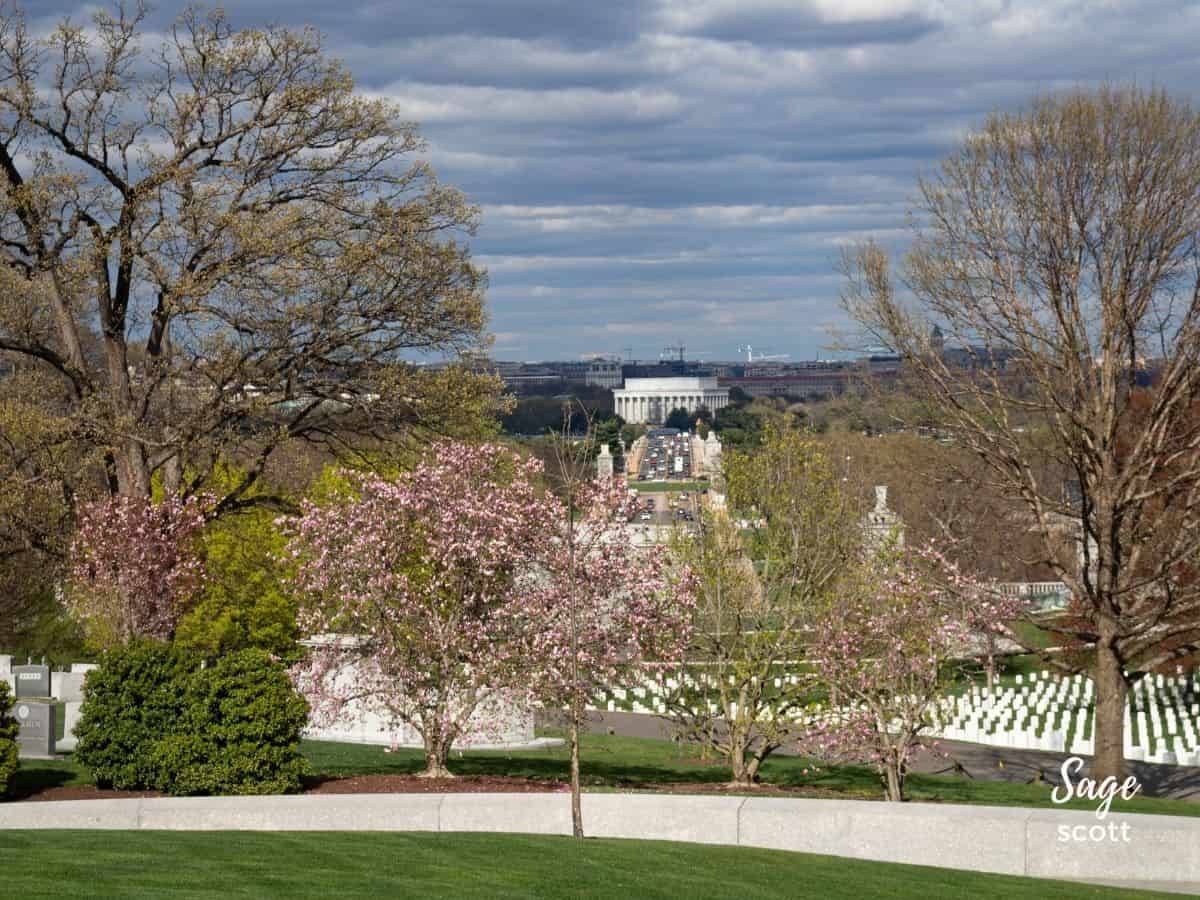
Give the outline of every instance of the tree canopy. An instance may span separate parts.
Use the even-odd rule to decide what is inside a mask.
[[[0,362],[45,376],[45,388],[29,399],[57,419],[62,439],[97,451],[88,489],[148,497],[157,477],[169,494],[186,496],[208,489],[213,470],[235,458],[245,475],[217,498],[216,514],[273,498],[247,494],[280,447],[303,440],[341,456],[379,447],[398,436],[471,430],[494,409],[499,383],[455,365],[436,370],[410,364],[421,353],[455,358],[484,344],[483,277],[461,240],[476,224],[477,212],[459,192],[438,182],[417,131],[389,101],[360,95],[342,64],[326,56],[319,34],[276,27],[236,30],[219,10],[207,14],[190,9],[161,37],[148,33],[141,8],[96,13],[89,27],[65,21],[43,38],[34,35],[18,9],[0,17]]]

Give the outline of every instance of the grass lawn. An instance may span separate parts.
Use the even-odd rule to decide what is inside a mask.
[[[0,854],[6,896],[28,899],[70,896],[151,898],[304,897],[609,898],[845,898],[1059,898],[1135,896],[1135,892],[1066,883],[754,849],[606,839],[581,841],[562,837],[474,834],[137,832],[24,832],[5,832]]]
[[[628,483],[628,487],[641,493],[662,492],[669,492],[674,493],[683,492],[696,493],[710,486],[708,482],[673,482],[639,481],[635,480]]]
[[[584,736],[581,746],[583,783],[592,790],[652,789],[654,785],[672,782],[723,784],[731,778],[728,768],[698,758],[695,751],[664,740],[593,734]],[[1049,786],[974,780],[959,777],[912,774],[906,785],[911,800],[1052,808]],[[315,775],[413,774],[422,768],[422,755],[413,749],[387,754],[379,746],[307,741],[302,746]],[[812,760],[775,756],[763,766],[762,781],[772,784],[810,787],[834,792],[849,799],[880,799],[878,776],[869,768],[858,766],[824,766],[814,773]],[[568,774],[568,755],[565,747],[536,750],[454,753],[448,766],[460,775],[499,775],[565,781]],[[61,761],[24,761],[12,781],[17,793],[32,786],[91,782],[87,772],[69,757]],[[1112,808],[1117,811],[1200,816],[1200,803],[1138,797],[1130,801],[1115,800]],[[1095,803],[1086,800],[1069,803],[1070,808],[1094,810]]]

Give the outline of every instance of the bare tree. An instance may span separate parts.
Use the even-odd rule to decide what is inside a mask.
[[[89,28],[65,22],[42,41],[32,37],[18,8],[4,8],[0,27],[0,351],[40,364],[57,379],[48,399],[65,407],[77,439],[102,450],[110,491],[146,495],[157,475],[171,492],[187,494],[203,489],[217,461],[234,456],[246,475],[221,498],[220,511],[270,499],[247,495],[276,449],[292,441],[317,442],[337,452],[361,451],[408,429],[452,430],[458,417],[489,408],[497,393],[495,382],[456,368],[436,372],[403,363],[413,351],[454,355],[483,344],[483,278],[454,234],[471,232],[477,213],[458,192],[440,185],[420,155],[425,145],[390,102],[358,95],[343,66],[324,55],[319,35],[309,30],[234,30],[220,12],[187,11],[157,46],[140,46],[144,9],[97,13]]]
[[[886,254],[872,243],[847,253],[845,301],[854,318],[902,354],[956,439],[986,462],[993,486],[1023,503],[1043,546],[1044,562],[1071,588],[1077,613],[1062,629],[1088,647],[1097,692],[1094,775],[1123,773],[1123,713],[1130,678],[1196,649],[1200,588],[1188,574],[1200,549],[1200,420],[1193,412],[1200,380],[1200,203],[1200,118],[1187,103],[1159,91],[1106,87],[1036,100],[1021,114],[995,114],[930,176],[919,181],[918,231],[901,273],[907,293],[897,291]],[[1145,402],[1138,399],[1148,372],[1154,376]],[[935,343],[934,324],[944,333],[945,350]]]

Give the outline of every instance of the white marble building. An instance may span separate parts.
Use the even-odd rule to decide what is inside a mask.
[[[396,720],[371,698],[348,700],[332,721],[323,721],[311,714],[303,736],[316,740],[404,747],[422,747],[422,737],[411,725]],[[535,737],[534,731],[534,708],[521,698],[495,697],[485,700],[467,722],[467,733],[454,742],[454,749],[523,749],[562,745],[561,739]],[[356,682],[356,668],[364,664],[364,658],[350,651],[361,646],[364,639],[340,635],[313,635],[300,643],[309,648],[346,647],[345,662],[326,674],[336,693],[350,690]]]
[[[615,412],[627,422],[636,424],[651,423],[662,423],[674,408],[683,408],[692,414],[702,407],[714,412],[725,407],[729,401],[729,389],[718,386],[716,377],[669,377],[665,378],[626,378],[624,388],[614,389]]]

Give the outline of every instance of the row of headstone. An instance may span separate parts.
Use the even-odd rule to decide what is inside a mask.
[[[935,734],[943,738],[1009,747],[1089,755],[1094,753],[1093,731],[1095,696],[1093,681],[1081,675],[1064,677],[1044,671],[1027,676],[1016,676],[1014,685],[998,687],[993,693],[974,687],[960,696],[945,698],[934,714]],[[1174,676],[1154,675],[1138,680],[1128,696],[1125,713],[1125,756],[1130,759],[1166,764],[1200,765],[1200,681],[1195,674],[1184,674],[1180,668]]]
[[[0,654],[0,678],[8,681],[15,700],[12,711],[20,726],[18,737],[18,752],[21,757],[51,757],[60,751],[73,751],[77,745],[74,730],[79,720],[84,696],[84,681],[87,672],[95,668],[94,664],[77,663],[67,672],[54,672],[45,664],[14,665],[11,656]],[[64,706],[64,738],[56,741],[58,702]]]
[[[714,685],[714,677],[702,671],[694,673],[685,669],[678,677],[650,678],[641,685],[629,689],[618,687],[602,691],[593,701],[589,708],[601,711],[617,711],[656,715],[665,715],[669,712],[665,698],[682,690],[685,695],[690,692],[700,690],[710,693]],[[771,679],[775,690],[801,683],[807,676],[789,673]],[[721,711],[718,705],[709,700],[707,712],[713,716]],[[729,684],[735,684],[735,676],[729,676]]]
[[[1095,694],[1093,681],[1083,675],[1063,676],[1044,671],[1014,678],[1015,684],[999,686],[991,693],[976,685],[959,696],[948,696],[935,708],[933,735],[947,739],[1021,749],[1089,755],[1094,753],[1093,727]],[[1180,668],[1174,676],[1152,675],[1137,681],[1130,692],[1125,713],[1125,756],[1132,760],[1200,766],[1200,674],[1184,674]],[[674,677],[651,679],[633,689],[615,688],[598,694],[592,705],[594,709],[666,715],[665,693],[711,686],[712,676],[685,671]],[[800,676],[787,675],[774,679],[775,689],[795,682]],[[719,714],[717,706],[709,702],[708,713]]]

